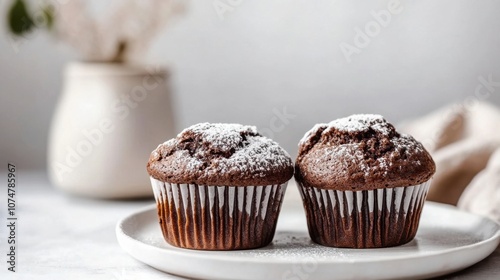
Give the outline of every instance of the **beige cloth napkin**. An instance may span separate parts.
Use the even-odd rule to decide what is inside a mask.
[[[403,132],[413,135],[417,140],[421,141],[432,155],[436,163],[436,172],[428,196],[429,200],[456,205],[469,211],[488,216],[500,222],[500,109],[491,104],[484,102],[475,102],[471,103],[447,106],[418,119],[402,123],[398,128]],[[495,150],[497,156],[491,157]]]
[[[487,216],[500,223],[500,149],[497,149],[495,153],[491,157],[486,168],[477,175],[476,175],[472,181],[462,194],[458,203],[458,207],[476,213]]]

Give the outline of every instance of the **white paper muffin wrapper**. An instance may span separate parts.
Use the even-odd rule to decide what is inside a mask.
[[[314,242],[327,246],[355,248],[371,248],[395,246],[409,242],[413,239],[417,231],[421,212],[430,184],[430,180],[422,184],[412,186],[359,191],[348,191],[328,190],[311,187],[306,187],[297,182],[304,203],[310,236]]]
[[[163,235],[166,241],[172,245],[185,248],[213,250],[227,250],[255,248],[265,246],[271,242],[273,238],[279,213],[287,183],[279,185],[237,187],[233,186],[207,186],[191,184],[177,184],[162,182],[151,177],[151,181],[158,208],[158,214]]]

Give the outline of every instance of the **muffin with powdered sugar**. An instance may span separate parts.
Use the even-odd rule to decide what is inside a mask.
[[[435,167],[434,161],[422,145],[411,136],[398,133],[395,128],[380,115],[353,115],[346,118],[335,120],[327,124],[319,124],[309,131],[300,142],[295,168],[295,178],[302,196],[308,222],[309,233],[313,241],[326,246],[356,248],[370,248],[394,246],[404,244],[413,239],[417,230],[422,208]]]
[[[157,204],[160,224],[165,240],[172,245],[184,248],[210,250],[228,250],[258,248],[268,245],[273,238],[284,192],[288,181],[293,175],[293,165],[289,154],[275,142],[259,134],[255,127],[236,124],[220,124],[200,123],[184,130],[175,138],[160,145],[152,152],[146,169],[150,175]]]

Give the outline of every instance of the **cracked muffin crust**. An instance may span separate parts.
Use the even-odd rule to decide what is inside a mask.
[[[158,146],[151,154],[147,167],[148,173],[155,179],[172,183],[189,183],[203,185],[248,186],[279,184],[286,182],[293,176],[293,164],[289,154],[275,142],[259,134],[254,126],[247,126],[236,124],[220,124],[200,123],[187,128],[176,137]]]
[[[306,134],[299,144],[299,151],[296,163],[296,171],[295,176],[305,184],[324,189],[349,190],[369,190],[381,188],[404,187],[419,184],[429,180],[435,171],[435,163],[423,146],[411,136],[398,133],[393,125],[389,123],[380,115],[352,115],[352,116],[336,120],[326,124],[318,124]]]

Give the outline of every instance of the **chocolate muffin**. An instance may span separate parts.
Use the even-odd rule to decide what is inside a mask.
[[[310,237],[316,243],[327,246],[353,248],[373,248],[394,246],[407,243],[415,237],[419,222],[421,212],[435,167],[435,163],[424,147],[411,136],[398,133],[392,125],[379,115],[353,115],[346,118],[335,120],[327,124],[318,124],[306,134],[299,144],[299,151],[295,167],[295,177],[302,197],[307,219]]]
[[[151,180],[157,204],[159,220],[164,238],[169,244],[183,248],[209,250],[231,250],[256,248],[265,246],[272,242],[283,197],[287,183],[293,175],[293,165],[290,156],[275,142],[259,134],[255,127],[236,124],[220,124],[200,123],[187,128],[176,137],[160,145],[152,152],[147,167]]]

